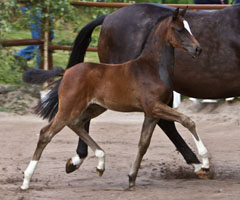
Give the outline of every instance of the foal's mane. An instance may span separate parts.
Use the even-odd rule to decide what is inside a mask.
[[[142,45],[141,50],[137,56],[135,58],[139,57],[142,53],[144,48],[145,48],[146,45],[149,38],[151,34],[155,29],[155,26],[163,20],[167,18],[168,17],[172,16],[173,12],[172,10],[169,10],[170,13],[167,14],[159,17],[155,23],[153,24],[151,28],[146,35],[146,38],[145,36],[144,41]]]

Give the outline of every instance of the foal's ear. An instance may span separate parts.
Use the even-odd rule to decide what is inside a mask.
[[[184,17],[188,9],[188,5],[185,9],[180,12],[180,14],[183,18]]]
[[[179,14],[179,8],[176,8],[173,14],[173,20],[176,20],[178,18]]]

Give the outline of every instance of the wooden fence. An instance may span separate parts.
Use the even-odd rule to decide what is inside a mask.
[[[42,32],[41,37],[42,38],[36,39],[32,39],[12,40],[0,41],[2,46],[5,47],[17,46],[30,45],[39,45],[40,50],[41,54],[41,64],[40,68],[45,69],[52,69],[53,65],[52,53],[56,50],[67,50],[71,51],[72,50],[72,46],[62,45],[55,45],[51,44],[50,36],[50,32]],[[71,4],[78,7],[82,6],[91,7],[104,7],[119,8],[130,5],[132,4],[128,3],[117,3],[95,2],[77,2],[73,1]],[[227,7],[231,5],[208,5],[204,4],[200,5],[194,4],[163,4],[168,6],[175,7],[184,8],[188,6],[189,9],[197,10],[202,9],[209,10],[218,9],[222,9]],[[86,50],[91,51],[97,51],[97,49],[98,48],[90,47]],[[43,19],[44,28],[50,20],[46,19],[44,21]],[[47,8],[44,12],[48,12]]]

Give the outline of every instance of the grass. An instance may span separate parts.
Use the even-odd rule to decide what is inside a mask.
[[[68,51],[55,51],[53,55],[53,60],[54,66],[56,66],[64,68],[66,67],[69,57],[69,53],[71,52]],[[85,58],[85,62],[99,62],[98,56],[96,52],[87,52]]]

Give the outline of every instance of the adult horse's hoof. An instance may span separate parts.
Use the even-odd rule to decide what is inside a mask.
[[[105,170],[100,169],[96,168],[96,171],[99,176],[102,176]]]
[[[209,169],[205,168],[200,168],[202,169],[194,173],[199,177],[197,178],[204,179],[211,179],[213,175],[210,171]]]
[[[68,174],[73,172],[79,168],[80,167],[80,163],[79,165],[74,165],[71,158],[67,161],[66,165],[65,170],[66,168],[66,173]]]

